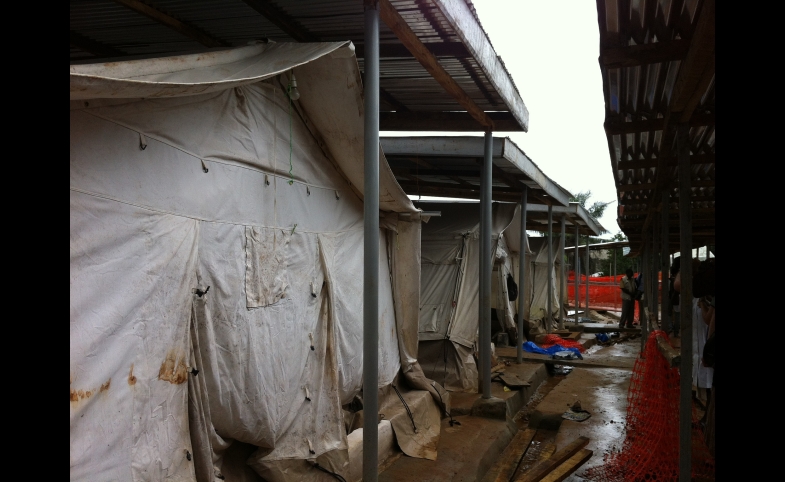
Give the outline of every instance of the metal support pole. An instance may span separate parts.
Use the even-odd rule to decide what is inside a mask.
[[[377,414],[379,410],[379,207],[379,10],[377,2],[365,2],[365,114],[364,211],[363,278],[363,411],[365,415],[363,422],[363,481],[374,482],[378,480],[379,466],[379,422]]]
[[[616,278],[617,268],[617,250],[615,247],[613,250],[613,260],[612,277],[614,284],[616,283],[615,276]],[[614,293],[615,293],[614,298],[614,308],[615,306],[615,301],[619,291],[617,286],[615,286]]]
[[[482,398],[491,398],[491,280],[492,271],[491,230],[492,211],[491,207],[492,191],[493,141],[492,133],[489,129],[485,134],[483,171],[481,181],[480,271],[480,352],[482,391]]]
[[[566,307],[566,298],[565,294],[566,280],[565,246],[566,226],[566,215],[562,214],[560,220],[560,240],[559,251],[560,271],[559,294],[559,304],[560,308],[559,317],[559,330],[565,330],[564,322]]]
[[[520,216],[520,236],[519,259],[519,278],[517,328],[518,332],[517,355],[517,364],[523,363],[523,352],[522,345],[525,340],[523,326],[525,306],[526,280],[526,228],[527,206],[527,195],[528,187],[524,184],[522,192]]]
[[[670,309],[670,301],[667,295],[669,288],[668,282],[670,265],[669,260],[669,194],[668,189],[664,189],[662,195],[661,218],[661,256],[662,286],[661,325],[664,331],[668,332],[671,330]]]
[[[590,297],[589,297],[590,271],[590,248],[589,250],[590,242],[590,234],[587,234],[586,243],[586,249],[585,260],[586,264],[585,268],[586,276],[585,297],[586,311],[586,316],[588,319]]]
[[[578,311],[580,304],[579,279],[580,281],[580,267],[579,244],[579,226],[576,219],[575,224],[575,249],[574,253],[575,267],[574,290],[575,300],[575,311],[574,316],[576,325],[579,322],[579,318]]]
[[[363,404],[364,408],[363,435],[363,481],[374,482],[378,480],[378,332],[379,310],[378,306],[379,292],[379,89],[379,12],[377,3],[366,1],[364,10],[365,44],[364,64],[365,68],[364,103],[364,238],[363,317]]]
[[[548,205],[548,233],[547,244],[548,252],[547,291],[547,312],[544,321],[547,324],[546,329],[547,333],[552,333],[552,310],[554,261],[552,241],[553,227],[553,221],[552,206]]]
[[[648,325],[645,321],[645,315],[642,302],[638,301],[636,302],[639,312],[639,324],[641,331],[640,350],[641,354],[645,348],[648,335]],[[646,284],[647,280],[647,265],[646,260],[650,249],[648,240],[644,240],[644,245],[640,260],[641,262],[641,278]],[[645,295],[645,288],[644,289],[644,297]]]
[[[679,437],[680,444],[679,471],[679,482],[690,482],[691,476],[692,429],[691,428],[692,403],[693,339],[692,318],[693,314],[692,303],[692,237],[690,148],[688,136],[689,128],[687,124],[677,124],[677,143],[679,190],[680,251],[681,255],[680,266],[680,304],[681,364],[679,368],[680,374]]]
[[[650,283],[652,296],[650,304],[653,322],[651,328],[656,329],[655,325],[659,318],[659,271],[658,267],[659,243],[657,228],[660,222],[655,218],[652,224],[652,234],[651,236],[653,249],[652,250],[649,264],[651,268],[651,276],[652,282]]]

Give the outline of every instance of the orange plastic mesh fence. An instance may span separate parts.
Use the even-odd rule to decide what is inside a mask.
[[[628,393],[628,405],[625,424],[625,439],[621,447],[615,448],[603,456],[603,465],[588,469],[583,477],[588,480],[600,482],[665,481],[677,481],[679,472],[679,369],[670,367],[656,346],[656,338],[658,334],[668,339],[664,332],[658,330],[651,333],[647,341],[643,355],[636,360]],[[715,470],[715,460],[711,456],[705,443],[703,433],[699,427],[697,411],[693,405],[692,470],[692,480],[714,480]]]
[[[579,283],[580,307],[586,307],[586,280],[589,279],[589,308],[597,310],[602,310],[621,311],[621,299],[620,280],[626,275],[594,277],[588,277],[582,274],[579,278]],[[568,274],[567,287],[567,295],[571,305],[574,305],[575,295],[574,283],[575,277],[575,272],[571,270]],[[658,301],[661,302],[662,296],[662,285],[660,281],[658,284]],[[637,306],[635,312],[635,319],[638,320],[639,316]]]

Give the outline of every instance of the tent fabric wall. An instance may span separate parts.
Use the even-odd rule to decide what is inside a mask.
[[[344,44],[332,48],[307,46],[275,65],[278,73],[319,57],[344,74],[321,80],[333,84],[333,102],[354,106],[349,119],[332,119],[361,142],[341,154],[341,165],[296,112],[290,115],[288,97],[273,80],[260,82],[260,76],[225,84],[223,89],[211,88],[226,61],[244,54],[209,55],[211,66],[190,58],[203,72],[192,72],[190,85],[181,79],[151,82],[94,75],[87,80],[74,70],[101,70],[87,66],[72,67],[70,126],[70,263],[71,480],[209,480],[225,469],[223,457],[235,443],[259,447],[253,457],[258,471],[285,459],[305,459],[347,448],[342,406],[352,400],[362,387],[362,272],[363,205],[346,173],[362,171],[362,118],[360,85],[345,82],[359,77],[354,56],[328,54]],[[394,307],[392,278],[380,276],[379,388],[390,385],[401,367],[402,355],[412,372],[411,333],[399,335],[417,324],[413,314]],[[417,212],[394,181],[386,180],[383,209],[400,212]],[[416,251],[389,262],[385,232],[380,233],[380,273],[402,271]],[[303,91],[300,104],[310,112],[322,111],[321,99],[305,94],[317,79],[296,72]],[[137,98],[148,84],[159,84],[158,98]],[[406,227],[404,249],[409,249],[420,231]],[[144,60],[137,63],[119,74],[144,70]],[[249,69],[269,61],[261,51]],[[162,59],[153,60],[149,70],[160,69]],[[91,101],[110,92],[115,99]]]
[[[420,301],[420,359],[426,376],[444,383],[447,390],[477,392],[477,370],[473,355],[478,335],[479,285],[479,203],[428,203],[429,210],[441,211],[441,216],[433,219],[423,227],[422,242],[422,268],[423,278]],[[504,232],[510,225],[516,212],[516,205],[509,203],[492,203],[492,235],[494,263],[498,262],[509,269],[509,250],[504,239]],[[448,340],[452,346],[445,347],[439,340]],[[500,282],[498,275],[494,282]]]

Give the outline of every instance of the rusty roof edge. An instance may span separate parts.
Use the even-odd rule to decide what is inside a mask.
[[[518,170],[536,182],[550,197],[563,206],[568,206],[573,195],[567,190],[562,187],[548,176],[510,139],[506,137],[502,139],[503,146],[502,153],[503,157],[516,166]]]
[[[476,60],[492,85],[503,99],[505,104],[524,132],[528,132],[529,116],[528,110],[515,85],[510,74],[496,53],[486,33],[480,24],[478,19],[472,12],[466,0],[434,0],[435,4],[439,7],[445,17],[450,23],[469,51]]]

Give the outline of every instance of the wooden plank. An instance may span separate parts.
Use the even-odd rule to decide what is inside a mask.
[[[483,477],[482,482],[509,482],[530,444],[536,432],[535,428],[518,431],[510,443],[501,455],[490,471]]]
[[[557,467],[545,477],[541,479],[541,482],[562,482],[590,459],[593,454],[593,450],[582,449],[566,461]]]
[[[531,386],[529,383],[520,379],[514,374],[501,374],[500,377],[501,381],[511,389],[516,390]]]
[[[187,37],[198,42],[207,47],[214,47],[231,46],[226,42],[211,36],[197,28],[191,25],[177,19],[155,8],[138,0],[114,0],[118,3],[170,28]]]
[[[434,130],[456,132],[475,132],[479,129],[476,119],[467,112],[433,112],[415,111],[407,112],[400,111],[396,112],[380,112],[380,130],[391,131],[403,131]],[[494,131],[522,131],[518,123],[510,112],[504,111],[485,113],[494,122]]]
[[[668,363],[670,367],[678,367],[680,363],[681,354],[674,349],[665,339],[662,335],[657,335],[656,337],[658,349]]]
[[[379,0],[380,17],[390,29],[439,84],[483,127],[490,130],[494,130],[494,122],[466,93],[441,65],[433,54],[420,40],[406,22],[389,2],[389,0]]]
[[[590,438],[581,436],[565,447],[555,453],[549,458],[540,462],[523,474],[518,478],[514,480],[517,482],[539,482],[557,467],[568,460],[582,449],[589,443]]]

